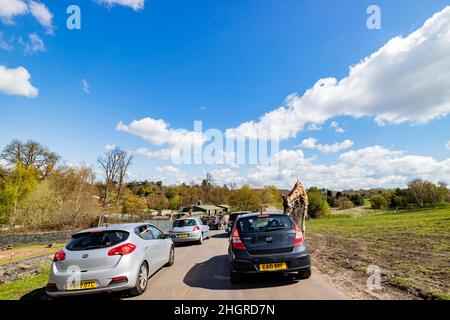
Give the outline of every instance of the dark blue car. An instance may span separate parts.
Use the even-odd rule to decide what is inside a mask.
[[[302,233],[290,216],[280,213],[253,213],[239,216],[235,222],[231,233],[229,249],[229,256],[230,278],[233,283],[239,282],[244,274],[256,274],[278,272],[297,272],[298,278],[303,279],[309,278],[311,274],[311,259]]]

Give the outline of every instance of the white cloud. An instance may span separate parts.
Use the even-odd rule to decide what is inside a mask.
[[[144,9],[145,4],[145,0],[95,0],[99,3],[107,5],[109,7],[111,7],[115,5],[119,5],[129,7],[133,9],[134,11],[138,11]]]
[[[302,148],[311,149],[316,149],[323,153],[336,153],[349,148],[355,144],[350,140],[343,140],[345,141],[339,143],[337,142],[331,145],[324,144],[317,144],[317,140],[313,138],[306,138],[308,139],[304,139],[298,147]]]
[[[32,33],[28,35],[28,42],[26,42],[21,38],[20,37],[19,41],[24,47],[24,53],[28,55],[35,54],[33,53],[40,52],[44,52],[45,50],[45,45],[43,41],[39,36],[39,35],[35,33]]]
[[[53,33],[53,15],[45,4],[39,2],[33,1],[29,1],[29,6],[30,12],[37,20],[42,26],[46,28],[48,33],[51,34]]]
[[[179,184],[182,183],[187,183],[188,181],[188,177],[186,173],[185,173],[181,170],[173,166],[165,166],[163,167],[155,167],[155,170],[159,173],[163,175],[163,177],[162,177],[165,182],[166,180],[164,178],[169,177],[169,181]]]
[[[88,81],[86,79],[82,79],[81,81],[82,89],[86,94],[90,94],[90,87]]]
[[[410,155],[405,152],[392,150],[377,146],[370,147],[342,154],[335,163],[329,165],[317,164],[315,158],[305,158],[302,150],[283,150],[274,156],[274,160],[278,165],[259,166],[250,170],[247,176],[248,182],[254,185],[276,185],[287,188],[291,187],[298,178],[308,186],[317,186],[322,188],[343,189],[352,189],[382,187],[386,188],[404,186],[411,180],[415,178],[423,178],[434,182],[443,181],[450,182],[450,158],[440,162],[431,157]]]
[[[334,128],[336,133],[341,133],[341,134],[345,133],[345,130],[339,126],[338,122],[334,121],[333,121],[330,126],[332,128]]]
[[[350,67],[349,76],[339,81],[335,78],[325,78],[320,80],[302,95],[292,94],[286,98],[285,105],[264,115],[257,121],[246,122],[234,129],[229,130],[228,135],[235,137],[256,137],[260,129],[276,131],[282,139],[292,138],[308,124],[320,124],[334,117],[343,115],[357,117],[372,116],[379,125],[404,123],[423,124],[446,115],[450,112],[450,43],[450,5],[426,21],[422,27],[406,37],[399,36],[392,39],[377,51],[356,65]]]
[[[0,64],[0,92],[9,95],[13,95],[24,96],[30,98],[37,97],[38,93],[38,89],[32,86],[30,82],[31,76],[27,69],[23,67],[19,67],[14,69],[10,69]]]
[[[450,139],[445,146],[447,150],[450,150]]]
[[[22,0],[1,0],[0,3],[0,19],[3,23],[8,24],[12,24],[14,16],[22,15],[27,13],[28,11],[28,7],[24,1]]]
[[[160,119],[158,120],[150,118],[145,118],[140,120],[135,120],[128,125],[126,125],[121,122],[117,125],[117,130],[131,133],[157,146],[167,145],[173,148],[180,148],[187,146],[201,145],[205,142],[205,138],[201,132],[190,131],[183,129],[172,129],[164,120]]]
[[[106,150],[112,150],[116,148],[116,145],[114,144],[106,144],[105,147]]]

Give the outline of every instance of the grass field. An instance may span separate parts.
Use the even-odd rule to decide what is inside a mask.
[[[21,279],[1,285],[0,286],[0,300],[19,300],[23,296],[28,293],[36,289],[41,288],[46,286],[48,279],[50,267],[50,263],[43,263],[39,265],[43,271],[42,273]]]
[[[355,216],[350,214],[341,214],[309,221],[307,225],[307,234],[310,246],[316,249],[320,248],[321,256],[323,260],[361,273],[365,273],[369,265],[378,265],[382,270],[382,285],[387,285],[404,290],[419,298],[430,299],[449,299],[450,275],[450,208],[443,209],[427,209],[402,211],[395,213],[381,213]]]
[[[43,244],[23,245],[14,247],[13,250],[0,251],[0,265],[8,263],[26,259],[31,258],[42,255],[49,254],[56,252],[62,249],[65,243],[58,243],[52,248],[48,248],[47,245]]]

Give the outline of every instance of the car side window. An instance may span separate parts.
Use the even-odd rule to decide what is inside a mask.
[[[163,233],[158,229],[152,226],[149,226],[150,229],[153,236],[153,239],[164,239],[165,237]]]
[[[135,229],[135,233],[140,237],[145,240],[153,240],[154,238],[152,231],[148,225],[144,225],[140,226]]]

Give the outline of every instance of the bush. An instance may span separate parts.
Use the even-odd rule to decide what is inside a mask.
[[[350,198],[350,200],[353,204],[355,206],[363,206],[364,204],[364,197],[362,195],[356,194],[357,195],[352,195]]]
[[[375,195],[370,198],[371,206],[372,209],[379,209],[386,208],[387,206],[387,200],[381,195]]]
[[[348,200],[339,200],[338,203],[338,207],[340,210],[344,210],[353,208],[354,206],[353,202]]]
[[[308,213],[309,217],[314,218],[316,218],[329,215],[330,209],[328,204],[326,200],[323,196],[320,190],[313,188],[312,188],[308,190],[308,201],[309,199]]]

